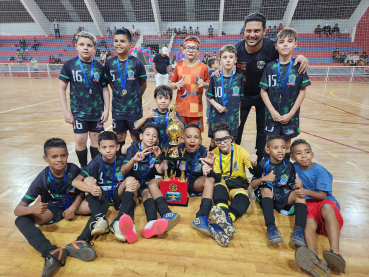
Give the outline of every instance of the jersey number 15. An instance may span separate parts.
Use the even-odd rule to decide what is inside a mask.
[[[273,87],[276,86],[276,79],[277,75],[268,75],[268,83],[269,87]]]

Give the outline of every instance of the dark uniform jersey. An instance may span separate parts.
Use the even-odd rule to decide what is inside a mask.
[[[144,160],[135,163],[129,172],[126,176],[131,176],[135,178],[136,180],[140,182],[141,186],[143,186],[147,185],[150,180],[154,179],[156,174],[158,174],[155,168],[155,165],[158,164],[158,160],[156,156],[155,155],[151,153],[151,156],[150,154],[146,155]],[[129,148],[127,149],[127,153],[123,164],[125,164],[129,162],[136,154],[139,150],[139,145],[140,147],[141,142],[133,142]]]
[[[100,121],[102,113],[104,112],[104,103],[102,89],[103,87],[107,87],[107,83],[103,77],[103,67],[99,62],[92,60],[93,64],[92,94],[89,93],[89,85],[91,85],[91,62],[87,62],[81,61],[88,83],[87,85],[77,57],[75,57],[64,64],[59,75],[59,79],[66,82],[70,82],[70,103],[71,111],[75,119],[83,121]]]
[[[126,120],[138,119],[142,118],[142,96],[139,81],[147,79],[145,68],[142,62],[138,59],[130,55],[129,58],[126,77],[126,91],[123,90],[122,83],[118,67],[118,58],[112,58],[107,60],[104,67],[104,76],[109,83],[112,82],[112,113],[113,119]],[[122,77],[123,79],[126,68],[126,61],[119,61]]]
[[[227,122],[231,127],[231,135],[236,138],[237,137],[239,116],[240,102],[240,97],[243,97],[243,76],[236,72],[233,76],[231,86],[229,86],[230,77],[224,77],[223,83],[225,92],[223,92],[222,88],[222,84],[221,77],[214,76],[210,78],[209,90],[207,91],[206,96],[210,99],[214,99],[218,103],[223,106],[223,94],[227,95],[226,100],[226,111],[223,113],[219,113],[213,105],[210,106],[209,125],[209,137],[211,137],[211,129],[213,125],[219,122]]]
[[[158,118],[150,118],[146,120],[145,124],[149,122],[154,123],[159,127],[160,132],[159,136],[160,144],[169,146],[168,142],[169,143],[171,140],[166,133],[166,128],[165,128],[167,116],[166,118],[166,112],[164,113],[159,112],[158,109],[154,109],[158,116]],[[186,124],[181,117],[177,111],[176,112],[176,116],[185,126]],[[170,119],[168,119],[167,126],[173,121]],[[172,111],[172,109],[170,109],[169,114],[170,115]],[[165,135],[165,142],[164,139],[164,133]]]
[[[64,176],[60,177],[56,177],[52,175],[57,191],[54,188],[54,187],[50,181],[49,174],[49,167],[47,167],[39,173],[28,189],[26,193],[22,199],[23,202],[30,204],[37,199],[38,195],[42,196],[41,197],[41,201],[47,203],[62,203],[66,204],[66,194],[67,192],[70,200],[71,205],[74,201],[79,191],[72,186],[72,182],[80,173],[80,168],[76,165],[72,163],[68,163],[66,171],[66,185],[64,181]]]
[[[94,177],[97,181],[97,185],[99,185],[103,191],[111,191],[113,173],[114,163],[104,163],[105,168],[106,176],[104,176],[102,155],[98,154],[95,158],[90,161],[87,166],[86,165],[80,174],[85,178],[90,176]],[[120,170],[124,160],[121,154],[118,156],[122,158],[116,158],[116,166],[114,180],[114,186],[123,181],[123,176]]]
[[[279,112],[281,116],[287,114],[292,108],[299,94],[300,89],[311,84],[307,73],[303,74],[299,74],[298,71],[300,64],[291,67],[286,86],[283,94],[280,94],[281,90],[278,80],[278,71],[277,60],[269,63],[264,71],[259,87],[267,91],[270,100],[275,110]],[[292,129],[297,129],[299,126],[299,119],[300,107],[288,123],[288,126]],[[269,110],[265,108],[265,126],[272,127],[280,123],[273,121],[272,117]],[[281,85],[283,88],[289,66],[289,63],[287,64],[280,65],[281,77]]]
[[[270,62],[278,58],[279,56],[278,52],[275,48],[275,42],[269,38],[263,37],[263,44],[260,50],[255,53],[250,54],[246,51],[245,46],[245,40],[240,41],[234,45],[237,50],[237,55],[236,72],[241,73],[244,77],[244,97],[248,96],[252,96],[260,94],[260,90],[259,85],[265,66]]]

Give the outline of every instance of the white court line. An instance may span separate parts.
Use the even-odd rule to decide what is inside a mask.
[[[365,109],[369,109],[369,107],[367,107],[355,104],[356,103],[352,103],[349,101],[347,101],[334,97],[322,95],[314,92],[309,91],[309,93],[311,93],[327,98],[335,100],[349,104],[353,105],[357,107],[359,107]]]
[[[29,107],[36,106],[42,104],[51,102],[59,100],[60,99],[53,99],[55,100],[51,100],[35,104],[30,105],[17,108],[12,109],[5,111],[1,111],[0,114],[5,113],[12,111],[21,109]]]

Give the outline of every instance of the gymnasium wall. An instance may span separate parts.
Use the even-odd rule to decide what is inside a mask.
[[[368,30],[367,26],[369,26],[369,8],[368,8],[359,22],[356,27],[355,40],[354,40],[357,44],[362,46],[364,51],[365,51],[369,52],[369,37]]]

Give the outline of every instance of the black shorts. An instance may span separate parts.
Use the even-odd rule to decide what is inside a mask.
[[[53,219],[46,223],[45,223],[46,225],[55,223],[63,219],[63,215],[62,215],[65,210],[66,210],[63,204],[58,202],[49,202],[48,204],[47,202],[47,207],[53,214]]]
[[[262,198],[261,191],[265,188],[270,188],[273,193],[273,204],[274,208],[277,212],[281,212],[282,208],[284,210],[289,210],[288,205],[287,206],[289,196],[292,191],[287,188],[288,187],[282,188],[271,186],[273,187],[271,187],[266,184],[261,184],[259,187],[254,190],[255,196],[261,207]]]
[[[119,197],[118,190],[118,189],[120,185],[122,182],[115,187],[113,194],[114,208],[117,210],[121,209],[120,208],[122,197],[124,195],[120,196]],[[137,191],[137,197],[141,197],[141,193],[146,189],[148,189],[148,184],[144,184],[143,186],[142,183],[140,187]]]
[[[74,133],[79,134],[83,134],[89,132],[100,132],[104,131],[104,129],[103,124],[99,121],[82,121],[78,119],[75,119],[74,132]]]
[[[298,136],[300,133],[300,129],[299,127],[295,128],[291,128],[289,125],[289,124],[284,125],[280,123],[277,123],[277,125],[274,121],[272,124],[268,124],[266,121],[265,126],[264,133],[269,136],[272,135],[281,135],[286,139],[291,139]]]
[[[135,124],[134,124],[136,120],[135,119],[129,120],[125,120],[113,119],[113,124],[112,122],[113,127],[113,131],[117,133],[123,133],[127,132],[128,129],[130,133],[134,133],[136,134],[140,133],[140,131],[139,129],[135,129]]]
[[[235,178],[233,179],[225,180],[225,182],[229,190],[242,188],[243,189],[247,190],[249,186],[247,179],[241,178]]]
[[[203,192],[198,192],[193,190],[194,184],[196,182],[197,178],[192,178],[188,183],[188,192],[190,196],[190,197],[201,196]]]

